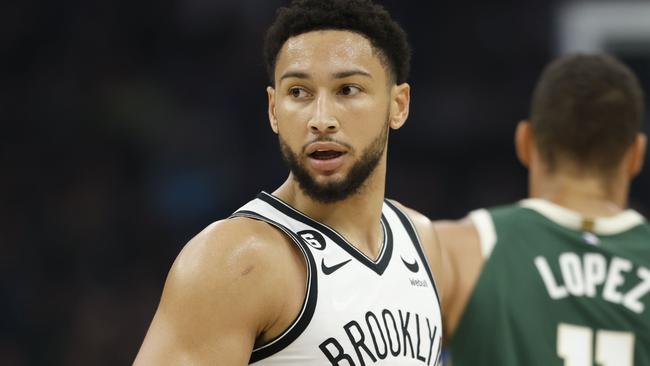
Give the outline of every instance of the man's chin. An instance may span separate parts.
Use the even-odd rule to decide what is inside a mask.
[[[301,189],[305,195],[318,202],[329,204],[339,202],[344,200],[355,194],[356,192],[351,191],[345,187],[341,186],[333,185],[327,185],[323,186],[314,186],[308,187],[301,186]]]
[[[351,194],[349,184],[345,178],[346,177],[340,177],[338,173],[328,176],[321,175],[317,176],[310,175],[308,179],[300,179],[294,174],[294,178],[305,195],[319,202],[326,203],[334,203],[345,199]]]
[[[329,185],[337,185],[343,183],[347,178],[347,174],[339,170],[335,171],[327,172],[317,172],[319,173],[311,172],[310,177],[312,181],[316,184],[320,186],[325,187]]]
[[[323,192],[334,191],[339,191],[345,188],[346,184],[345,177],[339,176],[341,175],[337,173],[333,173],[330,175],[316,175],[318,176],[310,175],[309,181],[305,181],[296,179],[301,187],[308,186],[310,192],[314,190]]]

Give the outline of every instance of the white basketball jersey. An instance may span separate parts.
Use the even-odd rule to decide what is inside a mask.
[[[437,365],[440,355],[442,339],[442,325],[439,300],[435,283],[415,229],[409,218],[389,201],[384,201],[381,220],[385,241],[377,260],[371,260],[331,228],[306,216],[272,195],[263,192],[235,213],[232,217],[246,217],[264,221],[281,230],[294,241],[306,259],[308,274],[307,290],[301,313],[284,333],[267,344],[253,350],[249,364],[258,366],[275,365],[350,365]]]

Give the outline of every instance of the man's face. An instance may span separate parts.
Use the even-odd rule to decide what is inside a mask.
[[[275,89],[269,88],[269,111],[272,127],[279,136],[282,154],[296,180],[304,192],[315,200],[323,202],[335,202],[357,192],[379,163],[385,159],[385,150],[392,111],[399,108],[393,105],[396,88],[389,80],[387,72],[369,41],[357,33],[342,31],[329,30],[305,33],[288,39],[278,54],[275,72]]]

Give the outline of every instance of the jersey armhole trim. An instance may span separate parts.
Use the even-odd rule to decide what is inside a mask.
[[[392,202],[388,199],[383,200],[395,213],[405,229],[411,240],[422,262],[425,266],[426,272],[432,284],[433,289],[437,299],[439,308],[441,309],[440,297],[439,294],[435,279],[432,272],[420,238],[416,228],[410,217]]]
[[[249,362],[251,364],[269,357],[281,351],[287,347],[302,334],[309,324],[315,311],[317,300],[317,270],[316,263],[310,251],[298,236],[283,225],[271,219],[252,211],[246,211],[242,210],[234,213],[230,218],[239,217],[243,217],[265,222],[275,227],[285,233],[288,237],[292,239],[303,255],[305,259],[307,267],[307,283],[304,301],[300,312],[296,318],[288,327],[284,332],[267,343],[257,348],[253,349]]]
[[[487,260],[491,254],[497,241],[497,236],[493,220],[487,209],[481,209],[470,212],[469,217],[478,233],[479,237],[481,252],[485,260]]]
[[[442,311],[442,307],[438,290],[435,279],[434,277],[420,238],[416,228],[410,217],[392,202],[388,198],[383,201],[392,209],[402,224],[410,238],[422,262],[426,268],[425,269],[433,288],[437,302],[439,311]],[[442,341],[440,341],[438,348],[437,355],[435,359],[434,365],[438,365],[441,356],[442,346]],[[441,330],[441,338],[442,340],[442,327]]]

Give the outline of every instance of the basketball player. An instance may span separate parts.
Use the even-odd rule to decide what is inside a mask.
[[[405,33],[383,8],[367,0],[298,0],[279,11],[266,36],[265,55],[273,85],[267,88],[270,126],[278,136],[281,152],[290,170],[287,181],[271,193],[263,192],[228,218],[208,226],[185,246],[170,270],[158,309],[134,364],[141,365],[436,365],[439,357],[442,330],[439,301],[430,267],[439,268],[439,249],[434,241],[431,221],[384,198],[388,133],[403,126],[409,113],[410,87],[406,82],[410,55]]]
[[[627,67],[612,57],[603,55],[574,55],[558,59],[546,68],[533,93],[531,121],[520,122],[516,132],[516,149],[519,160],[529,169],[529,198],[512,205],[474,211],[463,221],[435,223],[445,260],[444,305],[445,334],[450,346],[453,366],[479,365],[502,366],[538,365],[553,366],[617,366],[650,365],[650,226],[640,214],[626,208],[630,181],[641,170],[647,141],[642,133],[643,95],[637,78]]]

